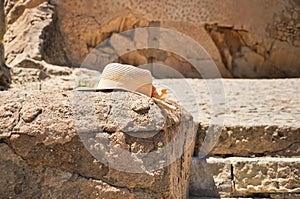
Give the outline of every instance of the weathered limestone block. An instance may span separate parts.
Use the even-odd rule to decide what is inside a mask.
[[[221,133],[219,138],[215,145],[210,153],[212,154],[223,155],[248,156],[255,155],[262,156],[260,155],[282,156],[289,157],[300,156],[300,131],[299,127],[294,126],[270,126],[266,125],[256,126],[246,126],[238,125],[236,126],[226,126],[221,129]],[[204,141],[204,139],[207,134],[209,125],[202,125],[200,131],[198,132],[200,135],[197,149],[201,146]]]
[[[278,0],[274,2],[269,0],[262,1],[230,0],[226,3],[215,0],[208,3],[195,1],[181,3],[177,2],[175,7],[171,1],[155,1],[144,4],[138,1],[134,2],[103,2],[93,1],[89,3],[78,1],[67,2],[60,0],[47,1],[43,0],[6,0],[4,9],[8,30],[5,43],[9,43],[7,57],[8,65],[20,52],[31,58],[43,59],[51,64],[80,66],[90,52],[97,46],[111,35],[139,27],[150,27],[167,28],[181,33],[190,37],[205,49],[216,64],[222,77],[248,77],[252,78],[279,77],[299,77],[299,48],[300,38],[299,31],[300,17],[299,4],[295,1],[282,1]],[[191,70],[191,65],[171,57],[168,61],[157,62],[169,65],[189,77],[199,77],[196,71]],[[131,53],[120,57],[119,62],[135,65],[139,65],[153,61],[151,56],[146,57],[138,52]],[[174,49],[180,49],[187,52],[194,47],[188,45],[184,46],[176,41],[169,45]],[[203,62],[197,67],[204,68],[209,71],[215,65]],[[19,34],[21,27],[24,34]],[[126,46],[127,41],[121,38]],[[167,40],[171,37],[160,39]],[[181,38],[176,38],[178,42]]]
[[[134,194],[125,189],[113,187],[99,180],[91,179],[86,178],[75,173],[64,171],[58,169],[47,167],[37,166],[39,167],[33,167],[28,164],[28,162],[13,152],[13,150],[7,145],[3,143],[0,146],[1,155],[0,156],[1,163],[0,168],[1,179],[0,180],[1,187],[0,188],[1,198],[14,198],[18,199],[27,198],[97,198],[134,198]],[[147,196],[147,194],[140,193],[144,196]]]
[[[249,158],[245,159],[241,158],[233,161],[233,173],[235,189],[236,193],[274,193],[278,192],[293,193],[291,192],[298,193],[300,190],[300,158],[265,158]]]
[[[211,157],[201,160],[194,158],[191,171],[190,191],[190,195],[200,197],[225,197],[255,197],[256,194],[267,195],[265,196],[271,195],[271,198],[281,198],[290,195],[291,199],[299,193],[300,163],[300,158],[272,158],[268,157],[254,158],[243,158],[239,157],[225,158],[217,158]]]
[[[73,92],[45,92],[19,92],[2,92],[0,102],[0,130],[1,140],[9,145],[18,158],[22,158],[30,168],[40,176],[44,176],[45,180],[37,182],[38,186],[37,190],[43,199],[52,196],[56,198],[76,198],[76,194],[86,198],[92,197],[107,198],[186,198],[190,170],[191,158],[194,147],[194,129],[192,119],[189,115],[179,109],[175,111],[165,110],[157,105],[149,98],[128,92],[121,91],[113,92]],[[79,192],[72,193],[73,188]],[[36,171],[36,167],[43,171]]]

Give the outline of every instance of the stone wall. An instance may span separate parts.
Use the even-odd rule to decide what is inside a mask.
[[[108,2],[95,0],[91,2],[73,1],[69,2],[58,0],[45,2],[41,0],[16,1],[6,0],[5,5],[7,32],[5,39],[7,47],[7,59],[9,64],[15,59],[16,54],[22,54],[39,59],[43,59],[52,64],[75,66],[80,66],[88,54],[98,45],[114,34],[138,27],[156,27],[167,28],[184,34],[190,37],[205,48],[217,65],[222,77],[299,77],[299,30],[300,10],[298,1],[294,0],[284,1],[257,0],[253,1],[241,0],[220,1],[216,0],[207,2],[197,0],[184,2],[180,1],[176,2],[167,0],[146,2],[120,0],[112,2]],[[191,69],[192,65],[181,58],[168,52],[158,54],[150,51],[134,51],[125,55],[121,55],[116,61],[137,65],[155,62],[170,65],[188,77],[200,77]],[[109,46],[106,52],[116,54],[115,46]],[[31,48],[26,50],[22,41],[27,42]],[[19,34],[20,27],[24,30],[24,34]],[[132,42],[133,38],[125,38]],[[165,57],[160,56],[165,53]]]
[[[65,19],[60,25],[61,30],[66,39],[69,53],[75,63],[79,65],[89,51],[86,47],[86,38],[94,34],[104,37],[103,33],[109,35],[114,32],[119,32],[127,30],[133,27],[125,26],[130,23],[136,27],[148,25],[135,22],[140,21],[157,22],[159,27],[168,28],[178,31],[191,37],[204,47],[216,62],[223,76],[227,77],[231,76],[238,77],[287,77],[299,76],[299,58],[298,60],[299,48],[297,45],[299,38],[297,25],[300,22],[298,17],[299,13],[299,5],[293,1],[278,1],[274,2],[268,1],[236,1],[234,0],[225,2],[215,1],[205,2],[201,1],[177,2],[165,1],[142,3],[137,1],[133,2],[119,1],[114,3],[108,2],[109,3],[95,1],[92,9],[88,4],[62,1],[56,0],[57,9],[59,18]],[[225,28],[226,35],[220,42],[210,30],[207,25],[216,24],[217,31],[222,33]],[[72,34],[74,28],[78,31],[76,35]],[[72,23],[74,18],[78,18],[77,23]],[[236,34],[242,32],[241,36]],[[284,34],[288,36],[277,36]],[[103,26],[108,28],[102,29]]]

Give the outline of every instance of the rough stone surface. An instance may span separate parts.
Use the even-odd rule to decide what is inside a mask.
[[[244,159],[238,160],[233,163],[233,170],[235,189],[236,193],[266,193],[283,192],[290,193],[292,192],[299,193],[300,189],[300,162],[299,158],[290,159],[286,158],[279,159],[265,158],[254,158],[252,159]]]
[[[300,194],[298,193],[283,193],[281,194],[270,194],[271,199],[291,199],[300,198]]]
[[[219,72],[217,66],[206,52],[201,45],[189,37],[180,34],[174,30],[161,29],[158,27],[152,27],[148,29],[139,28],[121,33],[112,33],[109,38],[94,46],[97,49],[90,50],[90,53],[81,65],[81,66],[92,69],[101,71],[108,63],[115,62],[128,63],[135,66],[140,66],[144,68],[149,68],[154,76],[161,78],[178,77],[202,78],[203,76],[202,72],[208,68],[215,67],[216,70],[214,74],[207,75],[207,77],[219,77],[223,76],[230,77],[229,73],[224,67],[220,69],[221,75]],[[209,47],[212,43],[209,37],[199,38],[203,41],[208,41],[204,44]],[[213,48],[215,57],[216,57],[216,50]],[[92,38],[90,42],[95,41],[92,36]],[[177,48],[180,44],[181,48]],[[219,69],[221,66],[219,62]],[[198,72],[195,67],[199,70]],[[89,46],[93,44],[88,44]]]
[[[49,86],[52,91],[54,86],[59,86],[65,90],[71,90],[74,86],[74,82],[71,87],[66,87],[62,82],[66,82],[63,80],[68,80],[73,73],[74,72],[71,68],[49,64],[44,61],[39,61],[29,58],[20,57],[15,59],[13,68],[11,70],[13,87],[19,88],[23,86],[28,87],[28,85],[32,84],[31,88],[32,87],[36,87],[34,88],[40,90],[45,90],[43,85],[46,79],[53,83]]]
[[[216,144],[212,150],[210,154],[223,155],[248,156],[261,156],[266,155],[273,156],[300,157],[300,151],[299,147],[300,139],[299,140],[300,132],[299,127],[279,126],[273,125],[275,126],[255,126],[251,127],[239,126],[227,126],[222,128],[220,133],[221,133]],[[209,126],[203,125],[198,133],[200,134],[199,139],[199,146],[203,143],[206,135],[208,134],[208,130]]]
[[[94,1],[89,4],[78,1],[67,2],[60,0],[56,0],[51,2],[56,5],[59,19],[63,19],[59,26],[61,30],[66,43],[68,54],[74,65],[80,65],[86,56],[90,52],[89,48],[94,47],[106,38],[113,33],[125,31],[137,27],[149,27],[147,26],[167,28],[178,31],[189,36],[202,45],[214,59],[221,73],[225,77],[288,77],[299,76],[299,59],[295,58],[298,52],[299,34],[297,24],[299,24],[299,5],[294,1],[270,1],[266,0],[260,1],[248,1],[244,0],[240,1],[232,0],[225,2],[216,1],[205,2],[195,1],[187,2],[155,1],[146,3],[142,3],[138,1],[132,2],[121,1],[101,3]],[[287,52],[278,51],[269,45],[270,41],[283,42],[282,49],[286,49]],[[211,24],[217,28],[217,35],[211,32],[209,27],[205,32],[204,27],[208,28]],[[132,55],[130,59],[125,59],[124,62],[139,63],[144,63],[132,61]],[[293,58],[292,62],[288,61],[285,55],[289,51],[287,56]],[[272,57],[279,53],[281,58],[272,58]],[[141,60],[138,52],[136,53],[137,59]],[[251,49],[245,52],[242,47]],[[176,48],[180,48],[183,46],[178,44]],[[77,30],[75,35],[73,29]],[[269,58],[272,53],[271,60]]]
[[[60,169],[39,166],[33,167],[25,160],[24,160],[13,151],[7,144],[2,143],[0,144],[1,160],[0,173],[2,177],[0,181],[1,186],[0,190],[1,198],[15,198],[19,199],[24,198],[94,198],[135,198],[134,194],[125,189],[113,187],[99,180],[86,178],[75,173],[60,170]],[[147,196],[147,194],[141,194]]]
[[[63,40],[61,37],[56,25],[56,15],[53,6],[45,2],[41,1],[35,4],[32,4],[30,8],[25,8],[26,2],[32,2],[30,1],[17,1],[17,3],[13,5],[10,11],[8,12],[7,17],[8,28],[4,37],[4,41],[6,49],[7,64],[10,65],[14,60],[26,57],[37,60],[44,60],[50,63],[61,65],[67,64],[67,58],[64,49]],[[24,10],[17,15],[13,10],[20,10]],[[17,17],[10,24],[10,20],[12,16]],[[24,30],[20,35],[20,29]]]
[[[203,160],[195,159],[193,160],[190,186],[190,195],[201,197],[252,197],[256,194],[261,194],[259,198],[264,198],[263,195],[267,198],[273,198],[286,196],[290,195],[291,198],[296,197],[299,192],[299,175],[300,177],[299,168],[299,158],[272,158],[268,157],[256,158],[243,158],[239,157],[225,158],[215,158],[211,157]]]
[[[299,56],[298,56],[300,48],[287,42],[268,37],[263,37],[260,35],[254,35],[245,30],[230,29],[213,25],[206,27],[211,36],[219,49],[223,61],[234,77],[248,77],[252,78],[263,77],[299,77]],[[297,40],[299,40],[300,36],[297,36]]]
[[[87,198],[169,198],[177,197],[185,198],[187,194],[187,186],[189,178],[189,172],[194,145],[194,139],[195,133],[191,116],[177,109],[176,111],[165,110],[156,105],[152,100],[148,101],[150,109],[136,110],[130,104],[144,97],[132,93],[119,91],[120,92],[50,92],[6,91],[1,94],[0,105],[0,140],[5,150],[14,152],[14,154],[7,156],[4,152],[0,157],[6,161],[16,161],[16,170],[20,170],[20,174],[6,169],[0,171],[9,172],[17,180],[21,175],[24,182],[19,183],[24,186],[28,183],[32,183],[32,189],[36,192],[37,198],[76,198],[80,197]],[[23,193],[20,198],[28,196],[29,190],[23,192],[23,187],[14,189],[15,183],[11,183],[5,191],[5,195]],[[158,159],[163,154],[163,148],[170,145],[172,146],[166,154],[166,159]],[[142,155],[151,153],[155,155],[152,159],[148,159]],[[162,167],[167,160],[174,160],[165,167]],[[130,168],[139,173],[126,173]],[[153,168],[158,165],[162,165],[155,170]],[[27,176],[30,171],[34,174]],[[120,99],[126,99],[126,103]],[[130,157],[128,152],[132,152]],[[10,160],[10,156],[15,158]]]
[[[194,160],[192,166],[191,183],[190,187],[194,195],[205,198],[204,193],[210,197],[255,198],[288,198],[297,199],[300,191],[284,188],[291,186],[299,187],[297,175],[292,174],[298,169],[299,149],[299,79],[245,80],[221,79],[210,80],[182,79],[154,80],[175,94],[180,103],[194,115],[196,123],[201,124],[197,140],[196,155],[204,156],[208,153],[219,156],[219,158],[210,158],[205,161]],[[132,176],[136,181],[128,182],[126,188],[120,190],[123,185],[118,179],[125,179],[129,176],[111,169],[108,176],[103,180],[79,173],[78,168],[71,167],[72,163],[76,162],[74,152],[68,149],[72,145],[51,145],[44,147],[39,140],[37,146],[30,153],[30,162],[26,159],[30,167],[36,168],[41,163],[43,170],[54,166],[56,177],[74,175],[74,184],[67,181],[68,186],[56,187],[52,184],[48,196],[55,193],[57,197],[67,197],[64,188],[68,189],[83,190],[80,184],[86,184],[82,182],[78,183],[78,178],[92,183],[88,185],[88,190],[93,190],[96,186],[107,187],[101,184],[109,181],[121,186],[113,186],[108,189],[117,189],[120,194],[132,193],[134,198],[159,198],[158,194],[151,191],[145,193],[143,189],[131,189],[137,181],[140,186],[146,186],[144,180],[151,184],[155,177],[150,175]],[[99,80],[99,72],[85,70],[71,69],[71,74],[52,75],[44,80],[39,79],[37,73],[30,83],[12,84],[11,93],[19,93],[21,88],[27,92],[31,90],[53,90],[58,96],[64,90],[72,89],[80,85],[84,86],[95,87]],[[0,128],[10,128],[16,126],[21,114],[23,123],[30,124],[38,120],[43,113],[39,106],[33,109],[26,106],[20,115],[19,108],[15,103],[0,102],[7,107],[1,111],[5,116],[0,121],[6,124]],[[201,147],[209,127],[216,122],[215,118],[221,119],[223,115],[222,128],[218,128],[221,136],[209,137],[210,142],[205,149]],[[147,100],[134,101],[130,108],[133,112],[146,110],[148,106]],[[26,146],[32,146],[31,141],[36,142],[33,138],[19,138],[12,136],[8,131],[1,135],[2,140],[10,136],[14,139],[26,140]],[[21,70],[20,74],[43,71],[40,66],[36,68],[14,68],[12,72]],[[63,99],[55,95],[57,100],[41,99],[37,105],[56,103],[62,103]],[[114,140],[124,140],[124,135],[116,134],[113,139],[115,143],[123,147],[128,147]],[[151,147],[143,148],[138,144],[130,144],[132,150],[151,150]],[[70,142],[82,147],[78,150],[86,149],[78,139],[73,138]],[[233,164],[237,164],[236,171],[238,185],[234,185]],[[58,121],[62,116],[58,110],[58,118],[46,114],[44,118],[51,118]],[[56,137],[56,130],[52,128],[51,124],[46,123],[52,129],[45,129],[47,133],[55,132],[52,136]],[[140,118],[136,124],[142,124],[148,127],[154,128]],[[83,169],[79,172],[96,173],[100,170]],[[106,129],[108,134],[115,129],[116,125],[109,125]],[[33,97],[25,98],[22,94],[14,99],[27,101]],[[278,178],[283,169],[283,174],[290,173],[289,177]],[[251,158],[220,158],[220,157],[242,156]],[[54,157],[63,157],[67,163],[58,161]],[[226,106],[222,107],[222,94],[224,93]],[[95,140],[89,144],[96,147],[100,147]],[[280,188],[275,188],[276,181],[280,181]],[[83,197],[92,197],[82,190]],[[106,188],[94,193],[104,194]],[[7,100],[10,94],[1,93]],[[39,156],[38,153],[47,154],[45,158]],[[33,60],[46,68],[41,61]],[[103,111],[104,116],[109,108],[105,107]],[[257,177],[269,180],[254,180]],[[265,156],[283,157],[278,159]],[[103,137],[97,135],[96,139],[103,139]],[[92,156],[88,156],[90,161],[94,160]],[[20,141],[18,145],[23,145],[24,141]],[[173,94],[169,94],[168,99],[172,98]],[[54,66],[56,72],[60,68]],[[28,132],[32,132],[32,128],[28,128]],[[83,157],[91,154],[87,153],[82,155]],[[265,176],[265,168],[269,169]],[[125,130],[129,125],[123,125]],[[62,165],[63,171],[57,165]],[[287,193],[294,190],[296,193]],[[59,71],[52,74],[60,74]],[[60,154],[60,150],[66,153]],[[277,173],[275,179],[273,173]],[[235,186],[239,186],[238,192]],[[10,191],[14,188],[6,188]],[[26,128],[22,129],[27,132]],[[218,97],[217,93],[221,93]]]
[[[167,28],[187,36],[202,46],[208,53],[216,64],[219,71],[210,77],[216,77],[220,74],[224,77],[268,78],[273,77],[300,77],[299,43],[300,39],[299,31],[300,17],[299,4],[295,0],[285,1],[257,0],[253,1],[241,0],[230,0],[225,3],[217,0],[209,1],[174,2],[169,0],[144,3],[134,1],[99,2],[95,0],[88,3],[79,1],[68,2],[61,0],[46,1],[42,0],[5,0],[4,5],[4,11],[6,22],[5,44],[7,45],[7,64],[11,63],[19,54],[23,54],[31,58],[58,65],[80,66],[88,55],[101,43],[105,43],[106,48],[101,50],[106,51],[100,59],[104,62],[111,60],[134,65],[140,65],[152,63],[164,64],[176,70],[184,76],[189,77],[201,77],[193,67],[194,63],[176,56],[173,51],[164,53],[151,50],[137,51],[129,51],[135,42],[136,37],[124,34],[124,37],[118,38],[118,45],[104,41],[114,34],[140,27],[148,27]],[[185,52],[190,52],[185,49],[194,49],[191,45],[184,45],[175,41],[168,45],[175,49],[181,49]],[[202,62],[196,66],[210,71],[214,64]],[[170,36],[166,38],[161,35],[153,35],[156,39],[160,38],[163,42],[174,39]],[[128,48],[125,53],[120,54],[116,48],[121,48],[125,46]],[[169,73],[160,67],[156,70],[165,75]],[[154,42],[154,48],[161,48],[160,44]],[[142,42],[150,42],[149,38],[144,37]],[[201,53],[198,53],[197,60],[202,59]],[[160,59],[162,54],[167,55],[164,59]],[[21,28],[24,34],[19,34]],[[168,77],[178,77],[173,74]],[[180,42],[181,37],[175,39]],[[114,57],[110,55],[118,52]]]

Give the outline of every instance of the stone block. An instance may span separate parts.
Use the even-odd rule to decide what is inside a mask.
[[[240,194],[243,193],[292,193],[296,193],[300,192],[300,158],[269,158],[255,158],[237,159],[233,161],[233,170],[235,191]]]
[[[125,91],[107,92],[46,92],[10,91],[1,94],[0,105],[0,138],[8,144],[20,160],[24,160],[34,172],[36,168],[52,168],[36,172],[37,176],[44,175],[46,180],[37,184],[37,191],[45,198],[49,197],[60,198],[75,198],[76,194],[85,198],[94,198],[98,195],[113,198],[187,198],[191,159],[194,147],[195,130],[193,124],[192,117],[178,107],[174,110],[166,110],[156,104],[149,98]],[[142,110],[135,109],[131,106],[141,101],[147,104],[147,108]],[[12,191],[6,190],[6,194],[13,194]],[[76,190],[73,194],[72,190]]]
[[[300,165],[300,158],[272,158],[268,157],[256,158],[244,158],[240,157],[222,158],[211,157],[201,160],[194,158],[192,163],[190,187],[190,195],[196,197],[220,197],[224,198],[229,197],[230,198],[247,197],[254,198],[259,196],[259,198],[265,197],[270,198],[279,198],[279,199],[288,197],[292,198],[298,196],[299,191]]]
[[[248,156],[247,157],[254,155],[258,156],[267,155],[276,156],[295,157],[300,155],[300,130],[298,127],[278,126],[269,126],[265,125],[257,126],[246,126],[239,125],[235,126],[227,126],[220,128],[220,135],[217,139],[216,143],[210,153],[212,154],[221,155]],[[204,139],[208,133],[209,125],[202,125],[198,133],[203,136],[199,136],[199,145],[196,150],[200,150],[199,148],[204,143]]]

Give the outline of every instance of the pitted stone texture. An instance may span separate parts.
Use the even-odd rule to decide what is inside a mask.
[[[294,127],[282,126],[284,127],[261,125],[263,126],[244,127],[246,126],[229,126],[223,127],[220,131],[221,133],[216,144],[210,154],[226,155],[247,156],[255,155],[260,156],[265,155],[274,156],[299,157],[300,153],[299,142],[300,144],[300,131],[298,127]],[[199,139],[199,145],[197,148],[203,144],[205,137],[208,133],[208,125],[202,125],[200,130],[198,133],[200,134]]]
[[[235,189],[236,193],[270,193],[287,192],[291,193],[293,192],[298,193],[300,190],[300,158],[255,158],[251,159],[249,158],[247,159],[240,159],[234,160],[233,165],[233,170]]]
[[[157,27],[139,28],[125,32],[108,34],[104,41],[100,42],[93,46],[93,48],[89,47],[89,54],[80,66],[102,71],[107,64],[114,62],[126,63],[136,66],[147,67],[147,63],[154,77],[164,78],[171,77],[175,78],[179,77],[202,78],[198,71],[194,68],[197,67],[199,71],[207,71],[215,69],[215,73],[212,74],[207,72],[206,77],[214,78],[223,76],[226,77],[230,77],[230,74],[218,59],[220,57],[212,41],[204,28],[199,28],[193,32],[201,31],[201,35],[194,39],[183,34],[182,31],[188,31],[184,28],[180,32],[176,26],[180,24],[172,23],[166,23],[167,28],[169,29]],[[88,43],[96,40],[93,36],[89,36]],[[114,24],[114,21],[109,23]],[[216,61],[216,66],[214,61]]]
[[[0,170],[1,178],[0,182],[1,186],[0,190],[1,198],[14,198],[18,199],[27,198],[55,198],[59,199],[68,198],[134,198],[140,195],[144,197],[151,196],[150,194],[139,192],[131,193],[128,189],[123,188],[114,187],[99,180],[89,179],[74,173],[64,171],[57,169],[38,166],[39,167],[32,167],[24,160],[13,152],[13,150],[7,145],[2,143],[0,146],[0,157],[1,161]],[[156,195],[152,195],[154,199]]]
[[[165,1],[158,1],[143,3],[140,1],[131,1],[101,2],[93,1],[91,4],[78,1],[67,2],[59,0],[54,0],[53,3],[57,5],[59,17],[64,19],[61,24],[61,28],[65,36],[70,36],[67,40],[68,45],[73,44],[85,35],[95,32],[103,26],[121,16],[125,18],[133,12],[137,16],[143,16],[149,21],[159,22],[160,21],[169,21],[189,23],[197,27],[211,22],[217,22],[221,24],[232,24],[237,27],[242,27],[252,32],[258,32],[265,35],[265,24],[272,23],[273,19],[273,13],[279,12],[287,6],[291,6],[288,2],[276,1],[276,3],[267,1],[258,1],[254,2],[242,1],[236,1],[232,0],[227,2],[213,1],[208,2],[204,1],[197,1],[192,2],[188,1],[183,2]],[[76,52],[81,49],[83,54],[86,50],[81,45],[85,44],[80,41],[73,51]],[[74,28],[79,31],[73,37],[71,33]],[[82,56],[73,57],[77,60]],[[247,12],[241,12],[241,10],[247,10]],[[248,18],[254,19],[249,22]],[[116,27],[122,26],[121,23]],[[240,17],[241,14],[246,17]],[[76,23],[73,23],[75,19]]]
[[[214,80],[180,79],[154,80],[161,84],[160,87],[168,88],[168,92],[175,92],[176,96],[180,99],[179,101],[193,116],[196,123],[201,123],[196,150],[197,152],[206,135],[209,127],[216,127],[216,125],[211,125],[216,121],[221,121],[221,126],[216,133],[216,138],[212,139],[214,141],[207,150],[214,154],[220,155],[259,156],[265,155],[293,157],[300,154],[299,140],[300,108],[299,86],[300,83],[298,79],[251,80],[216,79]],[[54,90],[71,89],[81,84],[93,87],[98,85],[100,74],[95,71],[89,71],[81,70],[69,77],[65,76],[48,79],[34,84],[22,85],[24,90]],[[75,84],[74,75],[76,74],[81,78],[75,77],[77,83]],[[222,103],[222,95],[225,99]],[[219,102],[216,98],[220,97]],[[170,95],[168,99],[172,99]]]
[[[243,158],[239,157],[225,158],[217,158],[212,157],[200,160],[196,158],[193,160],[190,185],[190,195],[201,197],[233,197],[252,197],[260,195],[260,197],[267,196],[272,198],[286,196],[290,195],[291,198],[295,197],[299,191],[299,176],[300,178],[299,168],[300,158],[272,158],[268,157],[254,158]]]
[[[41,40],[43,33],[44,29],[51,23],[53,15],[53,10],[49,7],[43,4],[39,8],[31,9],[26,9],[20,18],[9,27],[5,35],[4,40],[6,51],[7,64],[10,65],[13,60],[21,56],[24,57],[28,57],[33,59],[42,60],[42,55],[41,51],[42,45],[43,40]],[[20,34],[19,32],[20,28],[28,34]]]
[[[193,153],[195,132],[191,116],[178,109],[176,111],[164,110],[150,100],[148,110],[132,110],[131,105],[138,100],[145,97],[125,91],[107,92],[52,92],[6,91],[1,94],[0,104],[4,105],[0,107],[0,139],[9,144],[13,151],[29,165],[34,170],[41,167],[46,168],[50,167],[56,170],[46,170],[50,177],[44,192],[48,198],[52,193],[57,198],[73,197],[75,193],[67,192],[63,190],[80,190],[76,193],[87,198],[100,194],[113,194],[111,198],[153,198],[186,197],[192,153]],[[160,149],[171,143],[174,139],[175,146],[165,155],[166,159],[155,158],[163,154]],[[152,171],[153,165],[163,165],[163,161],[174,156],[179,158],[162,167]],[[154,159],[139,159],[139,154],[148,154],[154,151]],[[135,166],[137,172],[127,173],[125,167]],[[104,157],[110,160],[109,164],[98,157],[103,154],[103,150],[107,152]],[[131,152],[134,160],[128,159],[124,151]],[[53,188],[53,181],[63,184]],[[77,177],[72,174],[77,174],[85,178]],[[89,178],[93,178],[93,181],[85,181]],[[125,170],[116,170],[121,167]],[[92,118],[94,113],[97,118]],[[55,175],[52,180],[53,171]],[[131,123],[130,118],[134,119]]]

